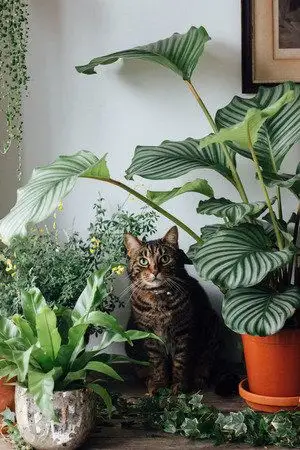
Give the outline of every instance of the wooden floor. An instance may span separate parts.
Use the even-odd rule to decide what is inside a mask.
[[[165,450],[177,448],[178,450],[193,449],[235,449],[253,450],[255,448],[240,444],[224,445],[216,447],[211,443],[205,442],[194,441],[183,437],[148,429],[135,427],[127,428],[122,427],[120,422],[116,421],[110,426],[102,426],[97,428],[91,436],[87,443],[80,450],[108,450],[112,449],[119,450]],[[204,397],[206,403],[219,409],[225,412],[234,411],[238,411],[245,408],[245,404],[240,397],[224,400],[212,392],[205,392]],[[114,391],[119,392],[131,398],[136,398],[145,394],[145,388],[141,385],[134,385],[126,383],[116,383],[114,386]],[[280,450],[284,448],[276,447],[269,447],[268,449]],[[260,447],[260,449],[266,449],[266,447]]]
[[[230,445],[223,445],[216,447],[211,443],[190,440],[183,437],[148,429],[137,427],[126,428],[122,426],[120,421],[117,420],[106,426],[100,426],[96,428],[89,439],[80,450],[109,450],[113,449],[118,450],[166,450],[175,448],[179,450],[190,449],[210,449],[215,448],[216,450],[229,449],[235,449],[254,450],[254,448],[246,445],[240,445],[236,444]],[[211,392],[206,392],[204,395],[205,402],[225,412],[232,411],[238,411],[246,407],[239,397],[224,400]],[[113,390],[131,398],[136,398],[145,394],[145,390],[143,386],[139,384],[121,383],[116,382],[113,386]],[[7,450],[11,449],[9,444],[0,438],[0,450]],[[279,450],[284,448],[278,447],[268,447],[269,449]],[[261,447],[258,449],[266,449],[266,447]]]

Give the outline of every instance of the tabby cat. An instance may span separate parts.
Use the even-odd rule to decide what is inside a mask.
[[[220,325],[218,317],[212,308],[205,292],[198,282],[188,274],[184,267],[187,258],[178,245],[178,227],[172,227],[162,239],[142,243],[138,238],[130,234],[125,234],[125,243],[129,259],[128,269],[132,285],[132,296],[131,305],[132,313],[130,327],[134,326],[141,330],[153,332],[164,339],[165,345],[155,340],[147,340],[142,344],[150,362],[151,371],[148,380],[148,391],[151,396],[160,388],[171,386],[174,393],[181,391],[188,391],[202,388],[209,382],[220,345]],[[141,350],[134,347],[129,356],[136,357]]]

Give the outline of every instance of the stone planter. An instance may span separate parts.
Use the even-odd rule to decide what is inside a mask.
[[[95,417],[95,402],[93,393],[85,389],[54,393],[53,401],[55,413],[59,419],[58,424],[45,417],[44,417],[31,396],[26,389],[20,386],[16,386],[15,405],[17,422],[20,433],[24,440],[36,449],[46,450],[75,449],[79,447],[87,438],[94,425]]]

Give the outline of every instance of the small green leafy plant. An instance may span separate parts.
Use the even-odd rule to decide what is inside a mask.
[[[76,301],[85,286],[87,278],[101,266],[119,261],[121,263],[126,263],[126,254],[123,241],[124,233],[130,232],[145,239],[155,231],[156,215],[153,211],[143,209],[137,214],[130,213],[120,207],[110,216],[104,206],[104,200],[100,197],[94,206],[95,216],[88,229],[88,235],[85,240],[76,232],[64,237],[57,229],[56,217],[51,227],[31,227],[27,235],[23,237],[15,237],[8,246],[3,248],[0,254],[0,314],[8,316],[20,312],[20,292],[34,287],[38,288],[47,299],[49,306],[57,306],[74,307]],[[123,299],[113,294],[112,285],[113,278],[109,277],[105,280],[107,281],[109,293],[101,305],[101,311],[110,312],[117,306],[123,306]]]
[[[41,293],[37,288],[21,292],[23,315],[15,315],[10,319],[0,316],[0,378],[5,377],[11,379],[16,377],[18,383],[26,388],[33,397],[37,405],[45,415],[55,418],[55,413],[52,403],[53,392],[77,389],[86,387],[91,389],[101,396],[109,411],[111,410],[111,399],[105,388],[96,382],[92,382],[88,376],[93,372],[98,372],[100,377],[107,376],[118,380],[122,380],[112,366],[114,362],[127,359],[126,357],[105,353],[105,349],[113,342],[127,342],[131,344],[134,339],[157,338],[151,333],[132,330],[125,331],[113,316],[95,309],[108,294],[105,283],[105,276],[112,269],[108,266],[99,270],[88,279],[87,284],[77,301],[73,309],[63,308],[50,308]],[[84,338],[89,325],[101,327],[105,330],[101,342],[90,350],[87,346]]]
[[[211,441],[217,445],[229,443],[245,443],[252,447],[273,445],[294,448],[300,448],[300,412],[281,412],[274,414],[264,414],[247,409],[242,411],[226,413],[206,404],[202,395],[196,393],[190,395],[182,394],[175,396],[168,390],[162,390],[154,397],[142,397],[133,402],[123,397],[115,395],[113,399],[114,411],[113,416],[120,417],[124,426],[137,424],[162,430],[168,433],[177,434],[196,440]],[[100,423],[103,422],[103,407],[100,411]]]
[[[182,141],[165,141],[157,146],[138,146],[125,176],[130,180],[137,175],[149,179],[173,179],[197,169],[212,169],[224,177],[224,183],[231,183],[240,197],[240,202],[214,196],[213,190],[204,179],[196,179],[167,191],[151,191],[144,196],[127,185],[111,177],[106,164],[106,156],[99,158],[89,152],[79,152],[71,156],[62,156],[48,166],[36,170],[28,184],[19,194],[17,204],[0,224],[0,231],[3,240],[8,241],[13,235],[26,233],[26,225],[31,222],[36,223],[46,218],[55,208],[60,200],[72,190],[77,178],[90,178],[99,180],[121,188],[149,205],[185,230],[196,242],[190,249],[189,254],[201,278],[212,281],[224,292],[223,317],[228,327],[237,332],[263,336],[276,333],[286,325],[299,327],[295,313],[300,307],[300,260],[297,240],[299,232],[300,208],[296,206],[292,219],[293,232],[288,228],[289,217],[283,217],[281,194],[281,189],[287,189],[300,201],[300,166],[291,174],[281,173],[281,165],[289,151],[300,138],[300,85],[289,82],[270,88],[261,87],[256,95],[251,98],[234,97],[228,105],[218,111],[215,118],[212,117],[192,82],[192,75],[210,37],[203,27],[192,27],[186,34],[178,34],[151,44],[95,58],[85,65],[77,67],[78,72],[89,75],[96,73],[96,66],[113,63],[119,59],[140,59],[158,63],[181,77],[203,111],[214,133],[202,139],[188,138]],[[206,196],[208,200],[200,200],[197,210],[199,214],[215,215],[219,223],[202,229],[200,236],[182,221],[161,207],[162,203],[186,192],[192,192]],[[236,155],[247,159],[253,168],[262,193],[262,198],[254,201],[248,199],[238,168]],[[275,196],[271,195],[270,188],[275,188]]]

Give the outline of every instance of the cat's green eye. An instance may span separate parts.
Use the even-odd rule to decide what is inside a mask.
[[[161,258],[161,263],[164,264],[168,264],[170,261],[170,257],[167,255],[163,255]]]
[[[149,264],[148,260],[147,259],[142,257],[142,258],[139,259],[139,263],[143,266],[148,266]]]

